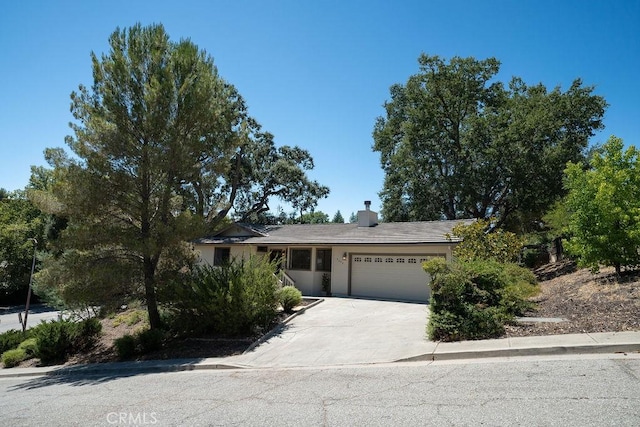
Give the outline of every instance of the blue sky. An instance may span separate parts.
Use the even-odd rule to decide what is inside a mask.
[[[276,144],[298,145],[310,151],[317,167],[310,175],[332,190],[328,198],[320,201],[317,209],[332,216],[339,209],[345,218],[362,207],[364,200],[372,200],[373,211],[381,208],[378,196],[384,178],[377,153],[371,152],[373,127],[393,83],[405,83],[408,77],[418,71],[417,58],[423,52],[448,58],[454,56],[495,57],[503,63],[498,78],[506,82],[513,76],[522,77],[526,83],[567,89],[574,78],[580,77],[610,104],[605,116],[606,128],[592,139],[592,143],[603,143],[611,134],[623,138],[626,144],[640,146],[640,0],[592,1],[537,0],[355,1],[248,0],[244,1],[102,1],[74,0],[44,1],[25,0],[4,2],[0,10],[0,186],[12,191],[26,186],[31,165],[44,165],[43,150],[47,147],[64,147],[64,136],[70,134],[69,94],[81,84],[91,85],[90,52],[102,53],[108,51],[108,36],[118,27],[161,22],[172,39],[188,38],[212,55],[222,77],[236,86],[248,103],[250,114],[275,136]]]

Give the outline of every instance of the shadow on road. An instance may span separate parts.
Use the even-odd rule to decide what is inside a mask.
[[[127,362],[98,364],[64,367],[39,377],[34,378],[12,387],[10,391],[37,389],[50,386],[63,385],[81,386],[102,384],[114,380],[141,375],[187,371],[194,370],[197,363],[204,359],[191,359],[164,361]]]

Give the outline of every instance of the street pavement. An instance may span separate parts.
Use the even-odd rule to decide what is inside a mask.
[[[327,367],[214,370],[160,373],[116,371],[87,375],[50,375],[19,378],[0,377],[0,410],[2,425],[26,427],[137,425],[176,426],[382,426],[560,426],[565,427],[640,426],[640,354],[595,355],[475,359],[466,361],[418,362]]]
[[[18,330],[23,330],[19,320],[19,312],[24,318],[25,310],[25,306],[13,306],[11,307],[0,307],[0,333],[13,329]],[[27,328],[29,328],[37,325],[42,321],[58,319],[61,313],[58,311],[52,308],[42,304],[31,305],[27,319]]]
[[[128,371],[161,372],[232,368],[285,368],[368,365],[398,362],[437,361],[472,358],[565,355],[603,353],[640,353],[640,332],[590,333],[546,336],[507,338],[447,343],[428,341],[425,328],[429,308],[422,304],[333,297],[322,299],[304,308],[290,318],[283,327],[275,330],[242,355],[218,358],[109,363],[66,367],[16,368],[0,370],[0,376],[26,376],[47,374],[100,373],[111,370],[119,372]]]

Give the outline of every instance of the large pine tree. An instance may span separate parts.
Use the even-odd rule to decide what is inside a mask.
[[[57,181],[54,191],[60,204],[59,214],[69,218],[69,225],[58,241],[59,252],[48,261],[40,280],[58,286],[65,299],[100,305],[140,295],[147,304],[151,329],[160,326],[157,296],[159,286],[189,255],[184,242],[213,227],[232,211],[245,215],[266,210],[269,197],[275,197],[309,208],[329,190],[308,178],[304,172],[314,166],[309,153],[297,147],[275,147],[272,135],[261,131],[258,123],[248,116],[244,102],[234,87],[219,76],[212,58],[187,39],[172,43],[161,25],[138,26],[116,31],[109,38],[110,51],[100,57],[92,53],[93,85],[89,88],[82,86],[72,94],[73,136],[66,138],[74,157],[59,150],[49,150],[49,162],[55,166]]]

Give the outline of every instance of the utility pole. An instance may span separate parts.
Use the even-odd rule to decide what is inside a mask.
[[[24,333],[26,329],[27,323],[28,314],[30,306],[30,300],[32,292],[32,283],[35,267],[36,257],[37,241],[34,237],[32,239],[34,246],[32,265],[30,277],[27,297],[24,318],[22,317],[21,313],[18,313],[19,319],[22,326],[22,332]]]

